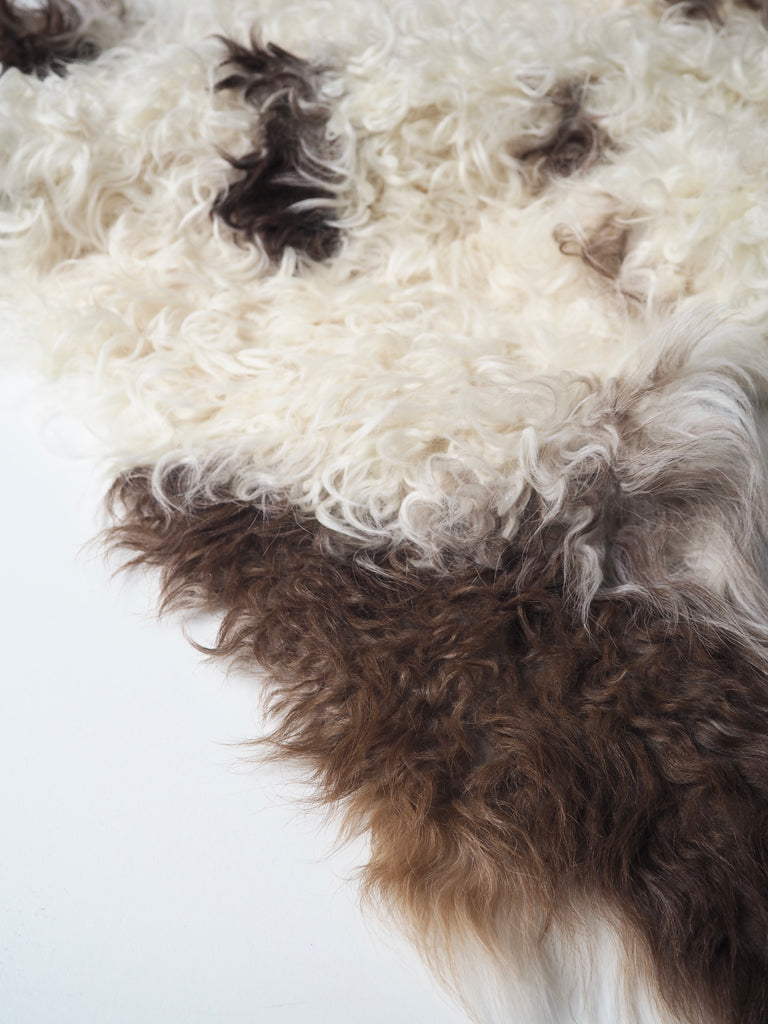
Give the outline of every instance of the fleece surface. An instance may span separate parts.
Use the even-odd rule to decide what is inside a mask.
[[[754,3],[617,0],[234,3],[95,3],[0,6],[0,298],[5,359],[34,369],[51,384],[56,403],[85,422],[112,482],[110,543],[160,571],[166,606],[221,613],[217,655],[268,670],[273,751],[300,761],[349,828],[372,836],[365,891],[391,909],[478,1020],[524,1022],[598,1019],[590,990],[611,945],[625,985],[614,1019],[759,1024],[768,1016],[768,640],[762,411],[768,389],[768,178],[768,34]]]
[[[611,420],[611,396],[594,401],[605,381],[650,372],[661,344],[655,322],[682,306],[684,345],[695,345],[712,310],[758,322],[765,308],[764,111],[768,98],[764,41],[754,14],[736,7],[720,27],[644,1],[586,15],[576,5],[462,4],[458,16],[441,4],[395,4],[308,5],[193,5],[183,24],[160,12],[95,61],[40,81],[9,70],[2,87],[5,299],[15,311],[26,305],[45,370],[72,385],[75,400],[123,467],[191,459],[248,501],[276,492],[341,533],[376,545],[410,539],[434,562],[447,544],[476,547],[495,517],[510,534],[544,465],[542,450],[559,427],[569,464],[593,458],[592,423],[578,423],[584,397],[603,405],[588,414]],[[321,200],[303,199],[304,209],[329,208],[342,236],[335,258],[312,264],[288,249],[277,266],[258,247],[233,244],[232,232],[211,221],[211,205],[235,176],[220,153],[241,157],[253,150],[260,107],[274,105],[269,84],[248,104],[236,89],[213,91],[226,50],[213,32],[247,43],[251,31],[301,56],[317,103],[328,109],[320,154],[309,154],[306,175],[327,172]],[[565,466],[558,464],[546,484],[556,490]],[[726,326],[719,355],[731,358]],[[17,344],[27,352],[32,340],[22,330]]]

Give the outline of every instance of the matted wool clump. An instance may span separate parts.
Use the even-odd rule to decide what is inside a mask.
[[[600,972],[620,972],[619,1001],[606,1020],[762,1024],[768,1019],[768,604],[761,410],[768,395],[768,40],[759,2],[356,0],[148,3],[49,0],[42,8],[0,1],[0,294],[5,362],[33,367],[92,432],[111,476],[109,544],[160,572],[164,606],[221,615],[216,655],[264,671],[273,751],[300,764],[349,829],[370,836],[365,892],[395,915],[476,1020],[501,1024],[599,1020]]]

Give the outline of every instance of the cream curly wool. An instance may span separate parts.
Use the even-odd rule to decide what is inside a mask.
[[[324,797],[373,838],[366,888],[398,913],[439,972],[484,1021],[684,1020],[693,1024],[760,1024],[768,1013],[768,772],[768,642],[762,406],[768,394],[768,35],[752,2],[349,0],[105,4],[82,0],[75,34],[91,29],[104,49],[97,55],[66,46],[55,59],[25,62],[31,25],[5,3],[12,45],[0,83],[0,303],[4,360],[33,368],[53,386],[57,403],[85,422],[112,477],[113,540],[161,570],[166,603],[223,613],[217,653],[268,668],[277,747],[307,765]],[[601,1006],[597,974],[619,972],[617,1003]]]
[[[251,4],[194,5],[185,18],[156,16],[99,60],[38,83],[9,70],[1,81],[4,313],[21,348],[35,348],[47,373],[66,384],[118,466],[195,459],[249,501],[277,491],[342,534],[376,545],[408,538],[432,561],[446,545],[476,545],[492,513],[511,531],[531,484],[522,465],[571,415],[568,399],[518,401],[513,392],[566,395],[562,373],[626,377],[654,360],[656,323],[684,309],[686,346],[703,332],[696,320],[716,307],[723,320],[723,356],[729,358],[728,319],[732,314],[759,326],[765,313],[766,278],[763,153],[768,79],[762,35],[749,11],[731,9],[722,29],[646,2],[600,8],[486,3],[462,6],[458,18],[438,3],[345,5],[259,5],[257,25]],[[223,49],[213,32],[244,40],[251,31],[329,69],[323,80],[342,245],[333,261],[307,268],[288,250],[275,268],[256,247],[235,246],[230,232],[210,220],[210,205],[232,175],[219,153],[248,152],[255,114],[236,96],[211,90]],[[518,156],[549,140],[558,118],[557,90],[577,89],[581,111],[606,137],[601,160],[584,172],[539,183]],[[608,224],[622,226],[627,252],[610,282],[561,250],[557,232],[585,245]]]

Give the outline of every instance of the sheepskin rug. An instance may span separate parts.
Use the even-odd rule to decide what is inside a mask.
[[[768,36],[758,0],[192,0],[187,4],[49,0],[43,7],[1,0],[0,14],[0,292],[3,362],[36,371],[57,406],[83,421],[109,478],[107,543],[130,563],[158,569],[164,607],[220,616],[215,656],[261,675],[272,728],[265,751],[298,764],[348,832],[369,835],[363,894],[395,917],[474,1019],[491,1024],[680,1022],[684,1024],[765,1024],[768,1014],[768,573],[762,419],[768,389]],[[619,978],[606,1009],[601,978]]]

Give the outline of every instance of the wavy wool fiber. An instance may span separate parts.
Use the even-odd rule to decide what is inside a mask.
[[[768,35],[760,2],[413,0],[160,4],[54,2],[36,7],[0,2],[0,295],[5,360],[34,367],[88,427],[111,474],[109,544],[160,573],[164,606],[221,615],[215,655],[268,672],[264,695],[274,723],[268,750],[302,764],[349,829],[371,836],[364,891],[394,914],[479,1022],[762,1024],[768,1019],[768,621],[764,409],[768,391]],[[603,972],[618,974],[616,1004],[606,1011],[597,994]]]

